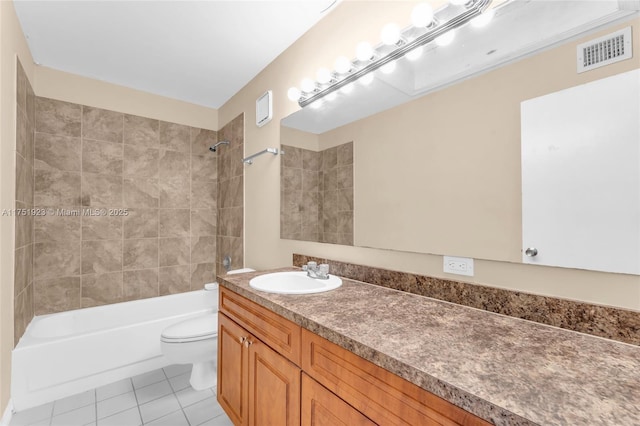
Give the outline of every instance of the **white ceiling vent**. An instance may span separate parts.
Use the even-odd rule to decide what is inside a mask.
[[[631,27],[627,27],[607,35],[584,43],[577,46],[577,72],[580,73],[587,71],[627,59],[632,58],[632,48]]]

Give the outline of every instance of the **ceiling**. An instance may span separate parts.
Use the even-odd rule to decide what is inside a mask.
[[[15,8],[35,62],[43,66],[208,107],[219,108],[281,53],[325,15],[334,6],[335,0],[260,1],[191,1],[183,0],[103,1],[15,0]]]

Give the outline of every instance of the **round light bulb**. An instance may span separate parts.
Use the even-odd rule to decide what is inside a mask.
[[[337,73],[344,74],[348,72],[349,72],[352,66],[351,62],[348,58],[344,56],[341,56],[336,59],[334,66],[335,69]]]
[[[328,69],[323,67],[323,68],[318,69],[317,74],[316,72],[317,81],[321,84],[326,84],[330,82],[332,77],[331,75],[331,71]]]
[[[411,60],[409,61],[414,61],[421,57],[421,56],[423,52],[423,46],[419,46],[410,51],[405,55],[407,59]]]
[[[370,61],[373,56],[374,52],[373,48],[370,43],[366,42],[360,42],[356,47],[356,58],[360,61]]]
[[[435,39],[435,43],[439,46],[443,47],[449,45],[454,40],[455,36],[455,31],[451,30],[446,33],[440,36]]]
[[[328,101],[332,101],[336,99],[337,98],[337,94],[336,92],[332,92],[325,96],[325,99]]]
[[[413,26],[421,28],[429,26],[433,21],[434,16],[433,9],[429,3],[424,2],[416,5],[413,9],[411,13],[411,21]]]
[[[316,85],[314,81],[309,78],[304,78],[301,82],[300,87],[302,91],[307,92],[307,93],[312,92],[316,89]]]
[[[381,72],[384,74],[389,74],[393,72],[395,70],[396,66],[396,61],[392,61],[380,67]]]
[[[374,77],[373,73],[368,73],[361,77],[358,81],[359,81],[364,85],[368,85],[373,81]]]
[[[467,4],[471,1],[469,0],[449,0],[452,5],[457,6],[462,6]]]
[[[288,98],[292,101],[298,101],[301,95],[301,91],[296,87],[292,87],[288,90],[287,94]]]
[[[381,35],[381,39],[384,45],[395,45],[399,41],[401,36],[400,29],[398,25],[394,23],[389,23],[382,28]]]
[[[471,20],[470,23],[474,28],[480,28],[484,27],[489,24],[489,23],[493,18],[495,13],[495,9],[490,9],[479,16]]]
[[[347,94],[353,91],[354,85],[354,83],[352,82],[342,87],[340,90],[342,93]]]

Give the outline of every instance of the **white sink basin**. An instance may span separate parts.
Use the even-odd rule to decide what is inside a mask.
[[[283,294],[307,294],[324,292],[336,289],[342,285],[342,279],[333,275],[329,275],[329,279],[316,279],[308,277],[304,271],[300,272],[279,272],[262,275],[254,278],[250,280],[249,285],[253,288],[265,292]]]

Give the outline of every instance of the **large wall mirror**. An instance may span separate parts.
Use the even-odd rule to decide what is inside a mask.
[[[281,120],[281,143],[285,153],[281,177],[281,238],[306,240],[421,253],[461,256],[512,262],[522,262],[521,105],[524,101],[585,83],[595,78],[576,73],[576,45],[564,42],[596,30],[637,23],[638,11],[625,9],[623,1],[515,1],[502,4],[489,26],[481,29],[466,26],[458,29],[453,43],[445,47],[426,46],[421,57],[413,61],[401,57],[395,72],[386,75],[377,70],[369,86],[354,82],[349,93],[338,93],[337,99],[306,107]],[[598,78],[607,77],[607,71],[601,71]]]

